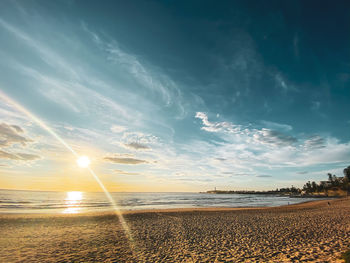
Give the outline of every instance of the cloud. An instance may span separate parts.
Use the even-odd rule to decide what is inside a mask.
[[[130,164],[132,165],[144,163],[149,163],[145,160],[142,160],[129,157],[105,157],[104,160],[114,163],[125,164]]]
[[[48,65],[58,69],[67,73],[71,77],[78,79],[78,75],[76,71],[60,56],[51,50],[46,46],[37,41],[37,39],[32,37],[14,26],[8,23],[2,19],[0,19],[0,26],[2,27],[19,39],[21,40],[38,53],[41,59]]]
[[[305,148],[309,150],[314,149],[318,149],[326,147],[325,144],[326,144],[325,139],[317,135],[315,135],[308,138],[304,143]]]
[[[253,129],[249,127],[245,128],[240,125],[236,125],[230,122],[210,122],[206,113],[201,112],[197,112],[194,117],[202,120],[203,127],[200,129],[210,132],[214,132],[223,135],[223,139],[228,140],[227,134],[235,135],[234,140],[242,142],[248,145],[253,142],[260,144],[268,144],[272,146],[289,146],[294,144],[297,142],[297,138],[286,134],[280,131],[265,128],[259,129]],[[284,130],[290,130],[293,128],[291,126],[284,124],[280,124],[272,122],[262,121],[264,123],[268,126],[278,128]]]
[[[255,129],[252,125],[245,127],[228,123],[236,128],[235,132],[230,132],[226,129],[224,129],[209,120],[207,114],[198,111],[195,117],[202,120],[203,127],[217,128],[215,134],[223,140],[219,142],[212,139],[205,141],[197,141],[184,149],[190,151],[195,155],[201,156],[201,161],[193,161],[194,165],[205,166],[203,169],[214,170],[213,173],[217,173],[217,170],[226,171],[232,170],[253,175],[268,173],[273,169],[288,168],[296,168],[299,170],[310,168],[311,169],[318,165],[340,165],[350,159],[350,143],[340,143],[336,138],[330,137],[325,138],[318,135],[314,135],[306,138],[303,135],[299,137],[288,133],[292,128],[291,126],[272,122],[262,122],[270,128]],[[224,162],[218,162],[218,160],[224,160]],[[293,172],[288,172],[292,176]]]
[[[175,106],[177,110],[178,114],[177,118],[184,118],[186,114],[182,100],[183,100],[181,91],[175,82],[170,77],[163,73],[161,69],[155,67],[143,61],[135,55],[127,52],[127,51],[120,47],[117,41],[113,40],[107,41],[103,40],[98,34],[89,29],[85,23],[82,23],[82,28],[91,38],[98,47],[107,54],[107,59],[121,67],[143,87],[150,91],[160,95],[166,106]]]
[[[211,182],[216,181],[212,178],[202,177],[203,178],[196,177],[192,178],[180,177],[175,177],[171,178],[172,180],[177,181],[189,183],[196,183]],[[169,180],[170,179],[166,180],[169,181]]]
[[[301,172],[297,172],[297,174],[307,174],[309,172],[307,171],[299,171]]]
[[[141,144],[142,145],[151,144],[155,144],[159,143],[159,139],[158,137],[151,134],[147,134],[140,132],[125,132],[122,137],[122,139],[125,143],[126,144],[132,144],[128,146],[136,149],[138,147],[137,143],[142,148]]]
[[[30,161],[42,158],[39,156],[34,154],[22,153],[11,153],[0,150],[0,158],[3,159],[19,160],[24,161]]]
[[[137,57],[122,51],[120,47],[115,43],[107,45],[105,50],[109,53],[109,57],[108,57],[110,61],[115,62],[121,65],[141,84],[148,88],[152,91],[156,91],[160,93],[167,105],[171,105],[171,95],[168,89],[174,84],[168,80],[164,79],[163,81],[158,80],[139,60]]]
[[[298,92],[299,90],[295,86],[291,84],[286,82],[285,78],[282,77],[281,73],[276,73],[278,74],[271,73],[274,74],[275,81],[278,87],[281,88],[284,93],[290,92],[291,91]]]
[[[102,95],[101,91],[112,90],[119,82],[105,82],[106,75],[96,70],[92,72],[84,65],[78,64],[69,57],[62,51],[58,49],[54,49],[48,44],[38,38],[33,37],[29,32],[23,31],[1,19],[0,20],[0,28],[2,27],[19,39],[30,48],[32,53],[46,64],[51,70],[36,70],[33,66],[29,67],[20,63],[20,58],[16,61],[12,57],[8,56],[8,63],[13,69],[29,78],[29,84],[35,80],[33,87],[42,95],[66,109],[68,109],[76,113],[88,113],[101,114],[104,118],[108,117],[114,120],[114,116],[122,117],[126,120],[131,120],[139,119],[142,113],[138,112],[134,107],[128,107],[126,102],[122,105],[118,103],[121,99],[116,100]],[[85,44],[72,35],[69,44],[73,41],[75,46],[79,46],[86,48]],[[133,94],[129,93],[124,88],[123,92],[118,93],[116,96],[131,98]],[[49,34],[52,30],[41,25],[42,38]],[[58,33],[61,42],[69,40]],[[48,74],[53,68],[56,74]],[[113,112],[113,114],[106,114],[106,112]],[[69,35],[69,31],[65,34]]]
[[[131,142],[133,143],[124,144],[126,147],[131,148],[137,150],[148,150],[151,148],[146,145],[136,142]]]
[[[139,173],[127,172],[122,170],[116,169],[113,171],[119,175],[139,175]]]
[[[307,151],[302,151],[298,157],[297,161],[297,165],[307,165],[314,164],[312,165],[322,164],[335,164],[348,163],[350,156],[350,143],[340,143],[336,138],[329,138],[325,139],[325,143],[323,147],[321,143],[316,143],[312,146],[307,149]]]
[[[208,120],[208,116],[205,113],[201,112],[197,112],[195,116],[195,118],[198,118],[202,120],[203,125],[208,126],[212,125],[211,124]]]
[[[4,148],[12,146],[16,144],[20,144],[22,146],[26,146],[28,142],[33,142],[33,140],[32,140],[20,135],[21,133],[25,133],[23,129],[17,125],[10,125],[5,123],[1,123],[0,126],[0,148]],[[12,153],[7,151],[1,150],[0,151],[0,159],[5,159],[23,161],[31,161],[42,158],[39,156],[34,154],[15,152],[17,153]]]
[[[236,177],[243,177],[251,175],[249,173],[241,172],[223,172],[220,174],[224,175],[228,175]]]
[[[253,136],[255,139],[263,143],[266,143],[278,146],[287,146],[292,145],[297,142],[297,138],[285,134],[278,131],[276,131],[268,129],[263,128],[263,129],[256,132]]]
[[[275,77],[275,79],[277,83],[283,90],[285,92],[289,90],[289,88],[280,74],[276,74]]]
[[[11,125],[12,128],[16,130],[17,133],[23,133],[24,132],[22,128],[16,125]]]
[[[262,120],[261,123],[265,126],[263,127],[268,128],[273,130],[290,131],[293,129],[292,126],[288,125],[289,124],[284,124],[268,121]]]
[[[195,118],[201,119],[204,126],[200,129],[210,132],[223,132],[234,133],[239,131],[240,129],[240,127],[233,124],[229,122],[210,122],[206,113],[202,112],[197,112],[195,116]]]
[[[234,134],[239,137],[235,139],[245,140],[246,142],[252,139],[259,143],[268,144],[279,146],[285,146],[294,144],[297,140],[296,138],[283,133],[279,131],[264,128],[260,130],[256,129],[243,128],[243,127],[239,125],[235,125],[230,122],[210,122],[206,113],[201,112],[197,112],[194,117],[202,120],[203,127],[200,129],[210,132],[214,132],[218,133],[221,132],[230,134]],[[293,128],[288,125],[275,123],[271,122],[263,121],[268,126],[277,128],[285,130],[290,130]]]
[[[23,133],[23,129],[18,126],[14,125],[9,125],[5,123],[1,123],[0,126],[0,147],[5,147],[14,144],[18,143],[24,146],[25,145],[29,142],[32,142],[32,140],[26,138],[20,135],[19,134],[19,133]]]
[[[34,69],[18,63],[12,63],[13,68],[17,71],[28,77],[36,82],[35,88],[44,96],[48,99],[59,105],[65,109],[69,109],[76,113],[85,113],[104,114],[103,117],[106,118],[106,112],[112,112],[123,119],[130,120],[140,116],[140,114],[136,109],[120,104],[113,100],[102,95],[98,91],[110,89],[110,85],[102,81],[102,80],[91,77],[88,72],[83,72],[85,81],[81,80],[80,78],[71,80],[67,75],[63,78],[54,77]],[[132,97],[127,91],[122,91],[125,96]]]
[[[269,175],[258,175],[255,177],[266,178],[270,178],[274,176]]]
[[[41,90],[40,94],[44,96],[48,99],[59,105],[76,113],[81,113],[82,111],[87,109],[82,102],[81,97],[76,95],[78,90],[85,90],[79,93],[86,92],[86,89],[73,82],[61,79],[46,75],[41,72],[34,69],[17,63],[13,63],[13,67],[19,72],[27,77],[37,82],[36,89]]]
[[[116,125],[112,125],[110,129],[112,132],[117,133],[121,133],[127,130],[128,129],[124,126]]]

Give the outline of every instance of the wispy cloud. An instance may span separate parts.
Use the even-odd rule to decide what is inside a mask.
[[[206,113],[202,112],[197,112],[195,116],[195,118],[202,120],[203,126],[201,129],[209,132],[225,132],[234,133],[239,131],[240,129],[240,127],[228,122],[210,122]]]
[[[223,160],[222,165],[229,163],[236,167],[247,168],[254,164],[255,169],[259,167],[293,167],[297,168],[323,164],[333,164],[341,162],[346,162],[347,158],[350,158],[350,144],[346,143],[341,143],[334,138],[330,137],[325,138],[319,135],[315,135],[307,137],[303,135],[299,137],[293,136],[280,131],[273,130],[265,128],[260,129],[249,127],[243,127],[239,125],[235,125],[229,122],[224,122],[226,127],[235,127],[233,134],[229,129],[223,129],[221,123],[211,123],[205,113],[197,113],[195,117],[202,120],[202,129],[209,127],[209,132],[213,133],[215,130],[215,134],[224,140],[224,142],[206,144],[207,149],[205,152],[210,156],[216,156],[212,159],[219,160]],[[285,131],[290,130],[288,126],[284,126],[274,125]]]
[[[94,41],[110,60],[112,69],[124,77],[117,78],[95,67],[86,67],[90,62],[86,60],[80,61],[72,58],[59,49],[55,49],[42,40],[46,34],[51,33],[50,26],[41,25],[41,38],[35,38],[26,31],[22,30],[1,19],[0,25],[15,37],[24,41],[21,43],[28,46],[33,56],[35,55],[49,67],[42,69],[36,64],[27,65],[19,58],[5,56],[9,66],[26,78],[26,84],[38,93],[58,105],[64,110],[70,110],[80,118],[98,119],[100,124],[118,123],[119,131],[116,125],[112,126],[112,131],[123,133],[128,129],[133,130],[133,128],[142,129],[146,126],[154,126],[171,131],[166,134],[172,137],[174,130],[162,116],[162,107],[168,107],[170,112],[174,112],[174,118],[182,118],[186,115],[182,100],[181,91],[172,80],[159,70],[142,61],[136,56],[121,49],[118,45],[114,46],[115,40],[104,41],[95,33],[88,31],[89,40]],[[86,48],[86,39],[79,39],[68,30],[64,35],[57,35],[65,44],[70,33],[72,37],[69,41],[82,49]],[[165,101],[161,104],[157,96],[153,97],[148,95],[150,90],[156,94],[160,94]],[[128,88],[131,84],[135,87],[131,92]],[[102,62],[100,57],[95,57],[96,61]],[[138,87],[145,87],[144,91],[140,91]],[[125,66],[124,72],[119,71]],[[113,94],[111,97],[105,94]]]
[[[127,127],[119,125],[112,125],[110,129],[112,132],[117,133],[121,133],[127,130]]]
[[[297,174],[307,174],[309,172],[307,171],[299,171],[301,172],[297,172]]]
[[[130,108],[127,106],[118,104],[118,103],[102,95],[93,89],[97,87],[92,85],[103,85],[103,88],[108,88],[108,84],[102,84],[96,80],[91,79],[89,84],[85,85],[85,82],[80,82],[75,80],[70,81],[44,74],[34,69],[18,63],[12,63],[12,65],[16,70],[32,79],[37,81],[36,89],[38,89],[40,94],[44,96],[48,99],[60,105],[66,109],[70,109],[76,113],[91,114],[105,114],[106,111],[112,111],[116,114],[124,119],[129,120],[141,114],[135,109]],[[91,85],[91,88],[87,87]]]
[[[278,123],[269,121],[262,120],[261,122],[264,127],[270,129],[274,130],[278,130],[287,132],[292,130],[294,128],[291,125]]]
[[[137,111],[134,107],[130,107],[124,103],[121,104],[112,99],[101,94],[102,91],[106,92],[110,92],[115,84],[106,83],[101,77],[101,73],[97,71],[91,72],[82,64],[72,60],[58,50],[54,50],[44,42],[40,41],[40,38],[36,39],[27,33],[1,19],[0,20],[0,27],[2,27],[12,34],[17,38],[21,39],[31,50],[37,56],[52,69],[54,69],[54,75],[49,73],[51,71],[37,69],[31,65],[29,66],[20,61],[17,61],[13,58],[8,57],[9,66],[30,79],[30,84],[34,79],[36,82],[33,88],[37,89],[41,95],[62,106],[66,109],[69,109],[78,114],[103,114],[105,119],[108,116],[112,117],[111,113],[106,116],[106,112],[112,112],[122,120],[141,119],[141,113]],[[123,90],[119,95],[133,100],[135,95]],[[44,36],[48,29],[42,28]],[[74,45],[83,45],[83,43],[78,42]]]
[[[114,172],[119,175],[124,175],[128,176],[133,175],[139,175],[139,173],[131,172],[127,172],[122,170],[116,169],[115,168]]]
[[[44,45],[23,31],[16,27],[8,23],[2,19],[0,19],[0,26],[8,31],[21,40],[38,53],[41,59],[46,62],[49,66],[54,67],[58,67],[58,69],[63,71],[71,77],[75,79],[79,79],[79,74],[67,63],[61,57]]]
[[[277,83],[283,90],[285,92],[289,90],[289,88],[284,80],[281,76],[280,74],[276,74],[275,77]]]
[[[287,146],[295,143],[298,140],[294,137],[283,133],[282,132],[265,128],[260,129],[245,128],[240,125],[236,125],[230,122],[210,122],[207,115],[202,112],[196,112],[195,118],[201,119],[203,125],[200,129],[210,132],[222,133],[235,134],[240,138],[245,140],[249,139],[259,143],[275,145],[280,146]],[[286,125],[282,125],[270,122],[266,122],[269,126],[273,126],[276,128],[282,128],[289,131],[292,127]]]
[[[0,150],[0,158],[3,159],[19,160],[22,161],[30,161],[40,159],[40,156],[34,154],[22,153],[12,153]]]
[[[138,164],[147,163],[147,161],[133,158],[129,157],[105,157],[104,160],[110,162],[120,164],[132,164],[130,165]]]
[[[326,147],[326,143],[325,139],[318,135],[312,135],[314,136],[310,136],[306,141],[305,139],[304,145],[307,150],[319,149],[324,148]]]
[[[292,145],[297,142],[297,138],[293,137],[294,136],[287,135],[278,131],[276,131],[268,129],[263,128],[262,130],[256,131],[254,135],[253,136],[254,139],[260,142],[265,144],[269,144],[279,146],[287,146]]]
[[[20,127],[16,125],[10,125],[5,123],[1,123],[0,126],[0,147],[10,146],[11,145],[17,143],[24,145],[25,145],[30,142],[32,142],[32,140],[25,137],[21,135],[19,135],[23,133],[23,129]]]
[[[135,142],[130,142],[132,143],[123,144],[128,148],[129,148],[137,150],[149,150],[150,148],[150,147],[141,143]]]
[[[296,87],[292,84],[291,83],[287,83],[287,81],[284,77],[283,78],[281,73],[275,73],[274,75],[275,81],[277,85],[277,87],[281,89],[284,92],[282,93],[293,92],[297,92],[299,91],[297,87]]]
[[[126,71],[142,86],[150,91],[160,95],[166,106],[176,106],[178,113],[178,118],[184,118],[186,114],[185,108],[182,102],[183,99],[181,90],[173,80],[159,69],[143,61],[137,56],[127,52],[121,48],[117,41],[113,39],[107,40],[103,40],[101,36],[89,29],[85,23],[82,23],[82,28],[91,38],[100,49],[106,52],[108,60],[122,67]]]
[[[82,101],[79,96],[76,96],[77,92],[79,92],[80,88],[77,84],[73,84],[72,82],[55,78],[51,76],[42,73],[32,68],[22,65],[19,63],[13,62],[12,65],[15,70],[20,73],[26,76],[32,80],[34,80],[39,84],[35,87],[40,91],[40,94],[53,102],[63,106],[64,108],[69,109],[77,113],[86,110],[86,107]]]
[[[20,161],[31,161],[36,160],[42,158],[38,155],[29,153],[17,152],[13,152],[17,150],[16,149],[24,147],[28,145],[28,143],[32,143],[35,141],[22,135],[26,132],[24,132],[23,128],[17,125],[10,125],[6,123],[1,123],[0,126],[0,159],[6,159]]]
[[[122,140],[127,147],[130,147],[135,149],[138,148],[143,149],[141,148],[146,149],[145,147],[151,148],[150,147],[145,145],[147,145],[158,144],[160,139],[158,137],[151,134],[144,133],[140,132],[124,132],[122,138]]]

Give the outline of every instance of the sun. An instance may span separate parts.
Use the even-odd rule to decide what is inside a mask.
[[[90,160],[88,156],[80,156],[77,160],[77,162],[76,160],[78,166],[82,168],[87,168],[90,164]]]

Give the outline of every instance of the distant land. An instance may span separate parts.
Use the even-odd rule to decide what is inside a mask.
[[[349,166],[343,170],[344,175],[343,177],[339,177],[330,173],[327,174],[329,180],[325,181],[321,181],[318,183],[309,181],[304,185],[302,189],[293,186],[274,190],[263,191],[245,190],[218,190],[216,189],[207,191],[206,193],[213,194],[247,194],[270,195],[287,195],[293,197],[342,197],[350,195],[350,166]]]

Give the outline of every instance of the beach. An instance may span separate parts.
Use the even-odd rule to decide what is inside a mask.
[[[78,214],[0,214],[0,262],[343,262],[339,260],[342,252],[350,249],[350,198],[329,200],[323,200],[293,205],[269,208],[214,208],[149,210],[124,212],[123,216],[128,227],[129,235],[125,235],[125,229],[115,214],[109,212]]]

